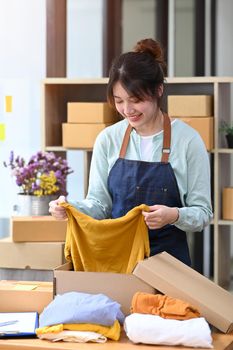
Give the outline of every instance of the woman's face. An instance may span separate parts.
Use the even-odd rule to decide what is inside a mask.
[[[126,90],[122,86],[120,82],[118,82],[113,86],[113,91],[115,106],[117,110],[123,117],[127,119],[129,123],[139,134],[144,136],[153,134],[156,128],[156,117],[160,110],[156,101],[149,97],[146,100],[142,101],[133,96],[130,96]]]

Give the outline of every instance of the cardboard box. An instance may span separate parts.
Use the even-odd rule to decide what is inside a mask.
[[[227,188],[223,188],[222,199],[222,216],[224,220],[233,220],[233,187],[229,187]]]
[[[84,272],[72,271],[72,263],[67,263],[59,267],[54,270],[54,295],[58,294],[62,294],[69,291],[74,291],[97,294],[98,293],[102,293],[106,295],[119,303],[124,314],[127,315],[130,313],[130,306],[133,295],[138,291],[143,291],[149,293],[156,293],[155,289],[146,283],[131,274],[96,272]]]
[[[75,124],[63,123],[62,126],[62,131],[63,147],[68,148],[77,148],[84,149],[93,148],[95,140],[97,136],[103,129],[112,124]]]
[[[67,105],[67,119],[68,123],[113,123],[119,121],[119,117],[116,111],[111,107],[110,107],[108,103],[98,102],[69,102]]]
[[[193,128],[198,131],[204,142],[207,150],[209,151],[214,148],[214,119],[213,117],[197,118],[199,117],[191,118],[185,118],[181,117],[183,118],[177,118],[183,121]]]
[[[209,323],[223,332],[226,333],[232,332],[233,328],[233,295],[210,280],[186,265],[167,253],[163,252],[138,263],[135,269],[134,274],[145,282],[157,289],[161,292],[172,297],[184,300],[199,308],[201,314]]]
[[[51,216],[16,216],[11,218],[11,226],[12,238],[14,242],[64,242],[66,237],[67,220],[57,220]]]
[[[91,293],[104,293],[121,304],[123,312],[127,315],[130,311],[131,300],[135,292],[140,291],[151,293],[155,293],[159,292],[186,301],[199,308],[202,316],[212,325],[225,333],[233,332],[233,295],[210,280],[167,253],[163,252],[138,263],[132,274],[124,274],[93,272],[81,272],[71,271],[73,265],[68,263],[54,270],[54,294],[61,294],[70,291],[77,291]]]
[[[209,95],[168,95],[168,101],[167,99],[168,107],[168,113],[170,117],[207,117],[213,115],[213,96]]]
[[[53,282],[46,282],[32,281],[34,282],[26,281],[12,281],[0,280],[0,312],[31,312],[36,311],[40,314],[46,306],[53,300]]]
[[[60,242],[34,242],[18,243],[12,242],[12,239],[10,237],[0,240],[0,268],[28,269],[51,270],[55,268],[55,267],[64,263],[65,262],[64,251],[64,243]]]

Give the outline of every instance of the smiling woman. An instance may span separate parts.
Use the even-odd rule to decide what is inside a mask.
[[[186,232],[202,231],[212,218],[212,212],[210,196],[210,177],[209,160],[205,146],[200,136],[196,131],[180,120],[171,120],[168,115],[163,112],[160,105],[164,89],[165,69],[166,65],[163,58],[163,54],[160,44],[152,39],[143,39],[137,43],[133,51],[127,52],[115,58],[110,69],[107,91],[108,101],[124,119],[106,128],[98,135],[94,146],[90,172],[88,193],[85,200],[70,202],[74,207],[96,219],[115,218],[121,217],[138,205],[145,204],[149,207],[149,212],[141,211],[148,228],[151,255],[166,251],[188,265],[191,264],[187,241]],[[66,216],[66,210],[59,205],[61,199],[50,202],[50,213],[58,219]]]

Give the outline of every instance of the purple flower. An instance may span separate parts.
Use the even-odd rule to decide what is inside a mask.
[[[15,177],[17,186],[19,186],[22,193],[29,194],[43,195],[44,193],[46,186],[50,188],[51,194],[62,195],[67,195],[66,186],[66,177],[74,171],[68,166],[67,160],[61,158],[60,156],[58,157],[52,152],[45,152],[39,151],[29,159],[28,163],[26,163],[25,159],[19,156],[15,157],[13,151],[10,151],[9,162],[8,164],[5,160],[3,163],[4,167],[9,167],[12,171],[12,176]],[[40,179],[42,175],[46,175],[47,179],[45,183]],[[50,186],[52,185],[48,182],[51,180],[54,186]]]

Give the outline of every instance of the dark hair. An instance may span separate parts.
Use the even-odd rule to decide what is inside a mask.
[[[109,74],[109,82],[107,88],[107,99],[112,106],[115,106],[113,94],[113,88],[116,82],[120,82],[126,91],[131,95],[141,100],[145,100],[149,96],[157,99],[159,103],[160,98],[158,94],[158,89],[160,85],[164,83],[166,65],[164,61],[162,48],[158,42],[152,39],[143,39],[138,42],[134,48],[134,51],[121,54],[121,55],[115,58],[111,66]]]

